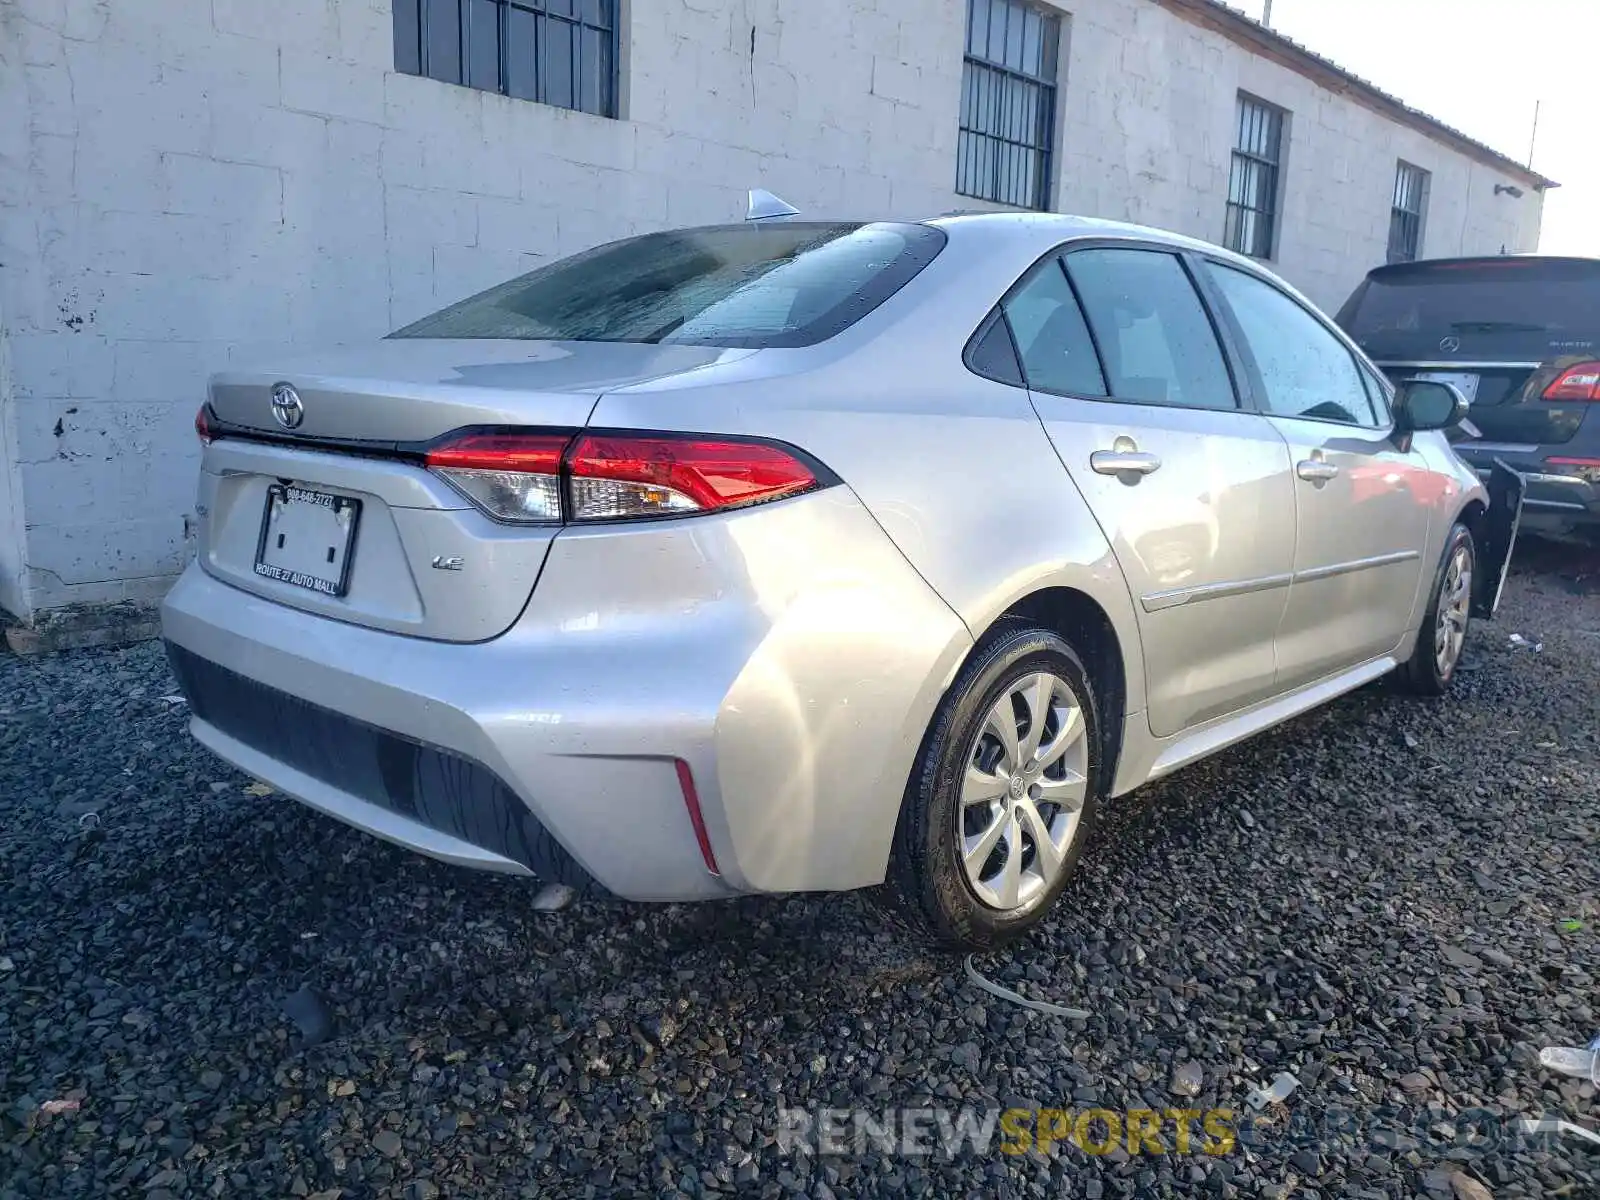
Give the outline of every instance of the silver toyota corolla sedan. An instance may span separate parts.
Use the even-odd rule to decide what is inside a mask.
[[[992,946],[1036,924],[1068,882],[1098,805],[1391,671],[1420,693],[1443,693],[1455,671],[1470,613],[1493,612],[1519,497],[1494,502],[1440,433],[1462,416],[1461,395],[1436,381],[1391,385],[1329,320],[1259,265],[1210,245],[1149,229],[1065,216],[1005,214],[877,224],[771,220],[652,234],[598,247],[471,297],[371,345],[214,377],[196,425],[203,445],[197,557],[164,603],[165,633],[198,739],[229,762],[322,812],[437,859],[656,902],[873,886],[916,926],[949,945]]]

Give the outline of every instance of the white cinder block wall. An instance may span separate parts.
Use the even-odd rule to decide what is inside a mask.
[[[953,193],[965,0],[623,0],[623,120],[608,120],[395,73],[389,0],[0,0],[0,606],[21,617],[68,603],[157,598],[185,561],[197,452],[190,425],[210,369],[311,344],[369,338],[550,258],[632,232],[741,217],[745,187],[766,186],[813,215],[918,215],[983,206]],[[1290,110],[1278,269],[1322,304],[1333,307],[1384,253],[1396,158],[1433,171],[1425,254],[1530,250],[1537,242],[1540,196],[1494,196],[1493,184],[1518,181],[1147,0],[1075,0],[1062,46],[1055,207],[1161,225],[1220,239],[1238,88]]]

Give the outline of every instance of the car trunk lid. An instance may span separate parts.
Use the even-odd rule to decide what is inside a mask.
[[[515,425],[582,426],[603,391],[693,370],[739,352],[700,346],[607,342],[391,339],[260,369],[230,370],[213,376],[209,394],[214,413],[225,424],[308,443],[368,443],[372,448],[423,443],[452,430],[471,425]],[[293,387],[303,406],[302,420],[290,430],[273,416],[272,392],[281,383]]]
[[[200,561],[209,574],[290,607],[361,625],[452,642],[487,640],[507,630],[528,601],[558,526],[497,524],[421,463],[422,447],[446,433],[469,426],[582,428],[604,391],[692,371],[754,351],[639,343],[391,340],[260,370],[232,370],[213,377],[208,404],[216,437],[205,450],[197,505]],[[274,392],[291,412],[286,421],[274,416]]]

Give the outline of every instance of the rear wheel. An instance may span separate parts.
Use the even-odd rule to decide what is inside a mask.
[[[1052,631],[1018,624],[1004,627],[981,645],[949,691],[926,738],[903,803],[885,892],[902,917],[940,943],[964,949],[988,949],[1017,937],[1038,922],[1068,882],[1093,815],[1099,764],[1098,719],[1094,696],[1078,654]]]
[[[1417,694],[1435,696],[1444,694],[1454,677],[1464,645],[1471,609],[1476,561],[1474,540],[1467,527],[1458,523],[1450,530],[1411,657],[1401,668],[1400,677],[1407,689]]]

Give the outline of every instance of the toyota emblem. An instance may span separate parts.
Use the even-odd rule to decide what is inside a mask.
[[[273,387],[271,395],[271,407],[274,418],[284,429],[293,429],[298,427],[304,419],[304,404],[296,391],[289,383],[279,383]]]
[[[1460,350],[1461,343],[1459,338],[1453,335],[1444,337],[1439,344],[1440,350],[1445,353],[1454,353]]]

